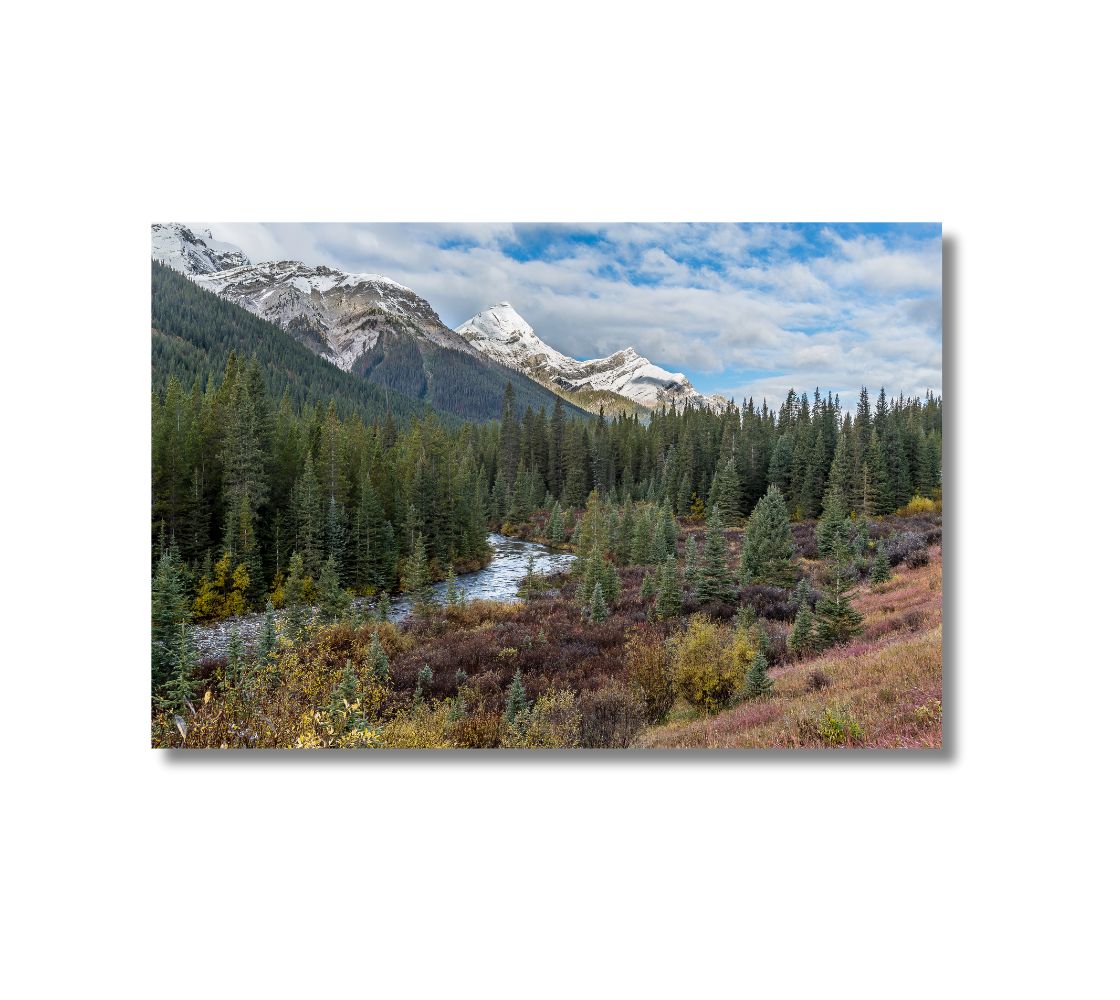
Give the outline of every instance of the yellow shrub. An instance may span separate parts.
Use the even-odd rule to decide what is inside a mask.
[[[939,512],[940,505],[933,500],[916,494],[907,504],[898,510],[898,514],[907,516],[912,515],[931,513]]]
[[[710,714],[729,704],[744,675],[744,670],[738,665],[739,653],[729,654],[727,634],[706,615],[692,615],[686,630],[670,638],[667,643],[673,663],[673,676],[675,689],[689,703]]]
[[[378,746],[385,748],[431,749],[454,748],[455,744],[452,734],[452,707],[450,702],[446,701],[435,705],[422,705],[399,714],[382,727],[379,734]]]

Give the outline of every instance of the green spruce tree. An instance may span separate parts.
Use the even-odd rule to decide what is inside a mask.
[[[774,683],[767,673],[768,662],[760,650],[753,658],[746,676],[745,691],[747,699],[755,699],[767,695]]]
[[[695,590],[697,600],[703,603],[714,602],[731,603],[735,598],[734,581],[728,565],[728,549],[724,533],[720,508],[718,504],[709,511],[707,518],[704,548],[698,571],[698,580]]]
[[[788,513],[782,491],[772,485],[756,506],[747,523],[743,538],[740,568],[740,577],[743,584],[761,583],[792,588],[794,579],[794,550]]]

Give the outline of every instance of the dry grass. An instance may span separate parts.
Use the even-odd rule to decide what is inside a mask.
[[[933,548],[929,565],[913,569],[902,567],[887,584],[862,587],[854,603],[865,617],[863,634],[850,645],[770,672],[775,684],[768,699],[744,703],[709,718],[673,720],[643,733],[635,744],[644,747],[700,748],[781,747],[857,747],[940,748],[941,740],[941,549]],[[828,681],[823,687],[819,681],[821,673]]]

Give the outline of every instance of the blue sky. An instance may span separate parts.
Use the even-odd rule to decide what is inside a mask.
[[[574,225],[542,224],[207,224],[216,238],[239,245],[253,261],[289,259],[387,275],[426,297],[451,328],[498,301],[509,301],[547,343],[576,358],[600,357],[629,345],[668,370],[684,372],[701,391],[781,400],[787,389],[835,391],[851,406],[861,384],[909,394],[941,393],[941,224],[740,224],[621,223]]]

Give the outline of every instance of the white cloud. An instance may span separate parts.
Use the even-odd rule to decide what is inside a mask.
[[[391,276],[429,300],[446,323],[453,327],[494,302],[509,300],[554,347],[578,358],[599,357],[630,345],[665,367],[683,371],[709,391],[781,401],[789,387],[811,392],[814,386],[841,391],[852,403],[860,385],[886,385],[889,392],[940,392],[941,313],[940,308],[941,253],[939,239],[895,238],[825,229],[811,248],[797,226],[648,223],[577,228],[595,237],[591,242],[563,242],[561,251],[520,261],[505,251],[540,234],[540,228],[497,224],[329,224],[212,224],[215,237],[241,246],[253,261],[284,257]],[[781,373],[754,379],[741,377],[746,370]]]

